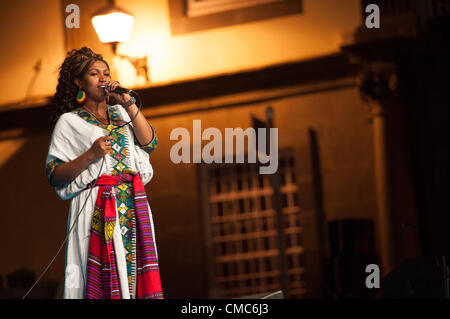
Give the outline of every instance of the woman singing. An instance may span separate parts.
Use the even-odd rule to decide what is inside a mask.
[[[57,89],[54,99],[57,120],[51,138],[46,164],[47,178],[61,198],[71,200],[68,221],[68,230],[72,229],[67,240],[64,298],[102,298],[106,299],[131,298],[163,298],[161,286],[152,214],[148,204],[144,186],[152,178],[153,170],[148,157],[156,146],[157,140],[153,127],[148,123],[129,94],[119,94],[112,92],[121,84],[111,79],[109,67],[100,55],[85,47],[69,52],[60,68]],[[116,102],[108,103],[110,98]],[[123,125],[131,120],[130,125]]]

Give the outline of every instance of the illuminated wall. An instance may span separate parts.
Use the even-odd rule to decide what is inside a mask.
[[[360,23],[360,5],[358,0],[336,1],[303,0],[303,13],[242,24],[223,27],[175,36],[171,36],[170,28],[168,0],[132,0],[115,2],[135,15],[135,23],[128,42],[119,47],[119,53],[137,57],[148,55],[151,84],[158,84],[263,67],[269,65],[298,60],[327,54],[338,51],[343,37],[351,33]],[[57,78],[56,68],[62,63],[65,54],[64,23],[65,16],[63,1],[53,0],[40,1],[22,0],[19,5],[6,1],[0,3],[0,22],[4,44],[0,49],[0,77],[3,83],[0,89],[0,106],[23,101],[26,96],[39,97],[50,96],[54,94]],[[123,86],[144,86],[148,85],[134,78],[134,70],[129,62],[115,59],[113,65],[119,70],[118,77]],[[95,47],[110,48],[90,40],[79,44]],[[33,68],[40,59],[42,61],[40,73],[34,78]],[[98,6],[90,1],[89,10],[101,8],[107,1],[98,1]],[[81,15],[91,16],[92,12],[83,12],[83,1],[69,1],[80,4]],[[92,26],[80,25],[92,33]],[[101,52],[108,56],[111,52]]]

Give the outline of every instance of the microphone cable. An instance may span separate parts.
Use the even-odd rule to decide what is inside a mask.
[[[38,278],[34,283],[23,296],[21,299],[25,299],[32,290],[47,272],[61,251],[74,227],[78,223],[78,218],[85,207],[87,202],[91,195],[93,189],[102,172],[103,165],[105,162],[106,155],[103,157],[99,173],[94,181],[96,183],[90,183],[92,186],[86,199],[82,207],[76,216],[74,221],[67,233],[64,239],[57,252],[50,262]],[[137,116],[141,110],[142,106],[142,102],[141,98],[137,92],[132,91],[138,99],[138,109],[134,116],[128,122],[114,128],[113,129],[111,117],[110,120],[110,126],[111,130],[109,132],[106,136],[110,136],[112,132],[125,126],[129,125]]]

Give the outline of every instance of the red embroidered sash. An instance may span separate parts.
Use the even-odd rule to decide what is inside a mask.
[[[121,297],[113,241],[113,232],[116,221],[116,206],[115,199],[112,193],[113,186],[123,183],[133,183],[136,224],[136,258],[137,266],[136,299],[162,299],[163,295],[161,287],[160,276],[151,222],[149,216],[148,204],[144,186],[139,174],[130,174],[126,173],[115,176],[101,175],[96,184],[99,188],[92,220],[87,269],[86,299],[120,299]]]

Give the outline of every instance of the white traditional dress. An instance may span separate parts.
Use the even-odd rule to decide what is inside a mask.
[[[113,129],[131,119],[121,105],[108,106],[108,113],[111,121],[109,125],[102,124],[91,114],[82,108],[61,115],[56,124],[52,134],[46,164],[46,171],[49,182],[54,169],[61,163],[72,161],[88,150],[99,137],[108,135],[111,130],[113,139],[111,145],[113,151],[111,155],[106,155],[106,161],[101,168],[102,158],[98,159],[90,164],[83,172],[72,181],[64,185],[55,187],[57,194],[64,200],[71,199],[67,231],[75,223],[72,231],[69,235],[66,248],[64,298],[73,299],[85,298],[86,288],[86,271],[91,225],[94,208],[99,188],[93,186],[92,190],[85,188],[98,177],[101,169],[101,174],[114,175],[127,172],[134,172],[139,173],[144,185],[148,183],[152,177],[153,170],[149,160],[150,153],[156,148],[157,138],[153,129],[154,139],[147,145],[141,146],[134,136],[131,124],[116,130]],[[134,214],[134,206],[131,188],[129,184],[122,184],[113,188],[116,204],[116,221],[113,233],[113,241],[119,279],[121,299],[134,298],[136,293],[136,220]],[[151,210],[148,206],[151,227],[154,233],[153,220]],[[77,215],[86,201],[85,207],[77,219]]]

